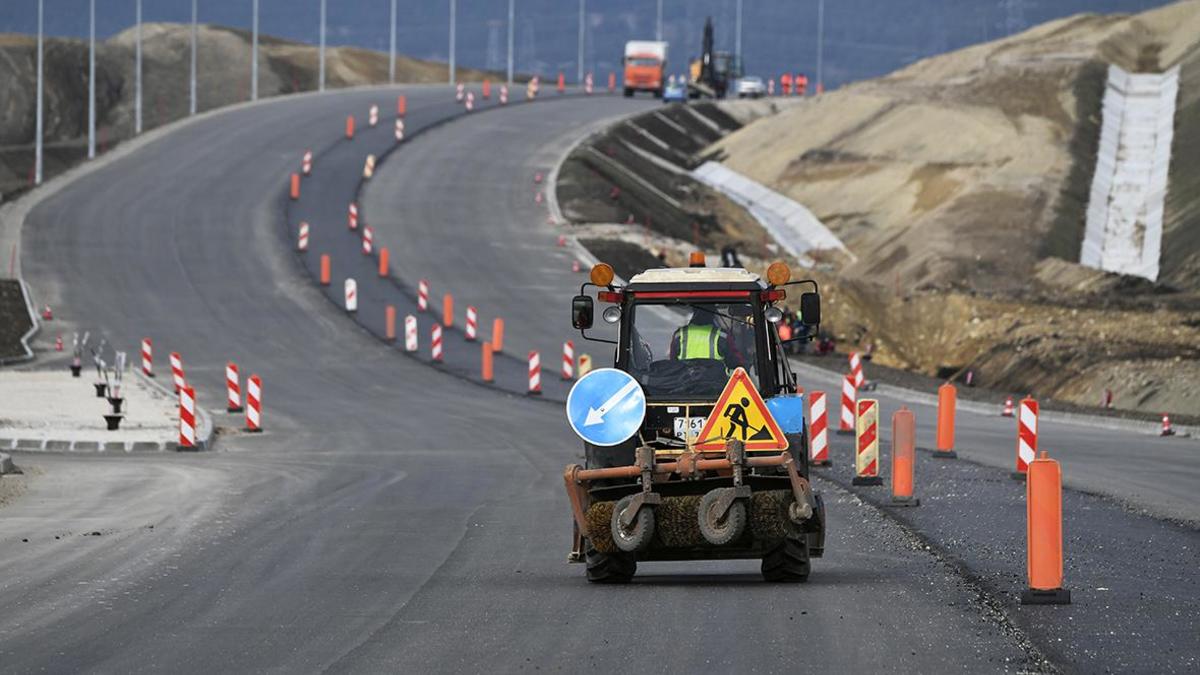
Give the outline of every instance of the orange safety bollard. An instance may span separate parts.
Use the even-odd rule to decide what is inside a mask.
[[[493,348],[491,342],[485,342],[482,346],[482,380],[485,382],[494,382],[493,369]]]
[[[385,322],[386,326],[385,333],[387,341],[394,341],[396,338],[396,329],[395,325],[396,321],[396,308],[392,305],[387,305],[385,311]]]
[[[896,506],[919,506],[920,502],[913,494],[915,455],[915,417],[913,412],[904,406],[893,414],[892,425],[892,504]]]
[[[330,256],[327,254],[322,254],[320,260],[320,284],[324,286],[330,285],[331,277],[331,271]]]
[[[485,79],[482,84],[482,98],[486,100],[490,98],[490,93],[491,89],[490,80]]]
[[[351,115],[347,116],[345,128],[345,135],[347,139],[353,139],[354,135],[355,125],[354,117]]]
[[[1026,491],[1027,505],[1027,568],[1029,588],[1021,593],[1021,604],[1070,604],[1070,591],[1062,587],[1063,575],[1061,466],[1044,452],[1028,466]]]
[[[956,458],[957,454],[954,448],[954,433],[956,409],[956,399],[957,391],[954,385],[947,382],[939,387],[938,392],[937,441],[934,457],[945,458]]]
[[[453,325],[454,303],[452,295],[453,294],[447,293],[444,295],[443,306],[443,324],[447,329]]]
[[[290,198],[293,200],[297,200],[300,196],[300,176],[296,173],[292,173],[290,176]]]
[[[616,78],[615,73],[610,72],[608,75],[608,86],[607,86],[609,93],[615,92],[616,84]]]
[[[493,326],[491,344],[494,351],[502,353],[504,332],[504,320],[498,317],[494,319]]]
[[[397,98],[397,104],[396,113],[398,117],[404,117],[406,113],[406,108],[407,108],[405,95],[399,95]]]
[[[565,89],[565,78],[563,72],[558,73],[556,88],[557,92],[560,94],[564,93]]]
[[[389,273],[389,263],[390,255],[387,247],[381,247],[379,256],[378,269],[378,275],[381,277],[387,277]]]

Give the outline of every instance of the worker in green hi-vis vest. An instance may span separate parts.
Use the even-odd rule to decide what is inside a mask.
[[[721,361],[731,368],[743,364],[740,352],[730,339],[727,333],[716,325],[717,312],[706,308],[696,307],[693,312],[689,322],[675,331],[670,344],[670,359],[675,360],[697,360],[701,359]]]

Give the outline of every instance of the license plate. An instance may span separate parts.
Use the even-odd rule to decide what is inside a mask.
[[[688,440],[697,438],[706,423],[707,417],[676,417],[674,420],[674,434],[678,439]],[[687,430],[686,436],[685,429]]]

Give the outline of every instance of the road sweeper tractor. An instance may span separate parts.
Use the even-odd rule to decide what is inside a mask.
[[[793,339],[802,340],[817,334],[821,310],[815,281],[790,281],[791,272],[782,262],[771,265],[765,278],[741,268],[705,268],[703,254],[694,254],[691,267],[648,269],[619,286],[610,265],[598,263],[572,302],[572,322],[585,339],[613,344],[613,366],[592,370],[573,386],[567,401],[568,422],[584,442],[585,465],[568,465],[564,478],[575,525],[571,561],[585,563],[589,582],[628,583],[642,560],[760,559],[763,578],[769,581],[805,581],[810,574],[810,559],[824,554],[825,505],[810,486],[804,398],[789,367],[777,328],[783,314],[779,306],[790,291],[797,292],[804,331]],[[604,306],[599,323],[595,319],[597,302]]]

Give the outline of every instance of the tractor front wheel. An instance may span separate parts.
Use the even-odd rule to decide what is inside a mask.
[[[622,517],[630,507],[634,497],[629,495],[616,502],[611,518],[611,528],[613,541],[620,550],[630,553],[642,550],[648,547],[654,535],[655,523],[653,508],[648,505],[643,505],[638,511],[631,525],[627,528],[620,522]]]
[[[810,562],[807,538],[799,539],[788,537],[765,555],[762,561],[761,574],[767,582],[786,582],[795,583],[807,581],[810,571]]]

